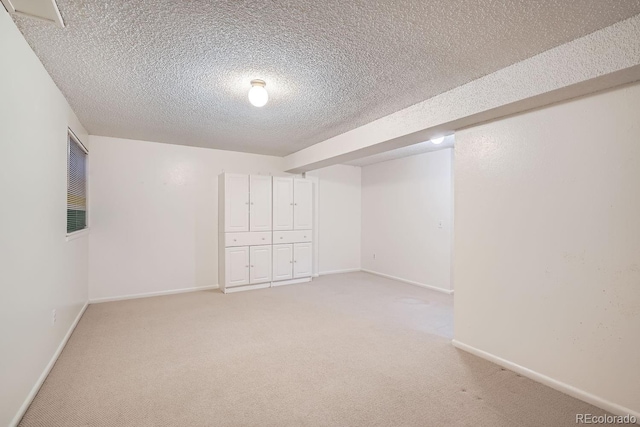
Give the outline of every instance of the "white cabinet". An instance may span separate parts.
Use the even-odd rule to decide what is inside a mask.
[[[299,230],[312,229],[313,213],[312,207],[313,205],[313,184],[310,180],[304,179],[294,179],[294,229]]]
[[[301,178],[230,174],[224,173],[219,176],[219,260],[218,267],[220,288],[224,293],[309,281],[312,275],[313,233],[313,181]]]
[[[294,224],[294,185],[293,178],[285,177],[273,177],[273,230],[293,230]]]
[[[240,233],[226,233],[221,236],[224,241],[225,247],[242,246],[247,246],[268,245],[272,243],[272,232],[242,232]]]
[[[293,243],[293,257],[294,261],[293,266],[293,277],[296,278],[310,277],[312,274],[312,245],[309,241],[308,243]]]
[[[313,235],[312,230],[295,230],[291,231],[277,231],[273,232],[273,244],[280,244],[302,242],[311,242]]]
[[[273,231],[301,230],[312,229],[313,223],[313,185],[312,181],[305,179],[282,177],[273,178]]]
[[[272,245],[265,245],[263,246],[254,246],[250,247],[250,255],[249,259],[250,263],[250,283],[253,284],[269,282],[271,281],[272,271]]]
[[[293,278],[293,244],[280,244],[273,246],[273,281],[289,280]]]
[[[249,176],[236,174],[222,174],[219,179],[220,206],[219,213],[220,229],[226,232],[238,232],[249,231]]]
[[[250,175],[249,197],[250,199],[250,231],[268,231],[272,230],[272,180],[271,176]]]
[[[232,248],[226,248],[225,253],[225,287],[232,287],[250,284],[249,269],[249,262],[250,256],[249,247],[234,247]]]
[[[229,247],[225,249],[224,284],[223,289],[244,285],[266,283],[271,282],[272,268],[272,245]]]
[[[310,242],[307,243],[279,244],[273,246],[273,282],[277,281],[311,277],[312,275],[312,246]]]
[[[219,176],[219,223],[221,231],[228,232],[272,231],[272,176],[229,174],[225,173]]]

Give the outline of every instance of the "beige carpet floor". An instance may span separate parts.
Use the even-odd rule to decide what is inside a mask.
[[[601,410],[452,347],[452,297],[362,272],[320,277],[311,283],[224,295],[217,290],[90,305],[60,357],[22,421],[20,426],[493,426],[574,426],[576,413],[605,414]]]

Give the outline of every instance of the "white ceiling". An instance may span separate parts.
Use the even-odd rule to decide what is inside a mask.
[[[454,135],[447,135],[442,143],[436,145],[429,141],[419,143],[403,147],[377,154],[365,157],[345,163],[346,165],[358,166],[362,167],[378,163],[430,152],[454,147],[454,143],[455,139]]]
[[[467,0],[363,1],[323,0],[225,1],[125,0],[57,0],[66,28],[14,15],[16,23],[91,134],[276,155],[286,155],[379,118],[558,45],[640,13],[640,0]],[[246,98],[250,79],[265,79],[271,102],[261,109],[251,106]]]

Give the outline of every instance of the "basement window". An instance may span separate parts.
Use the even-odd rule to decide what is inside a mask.
[[[86,166],[88,151],[73,132],[69,128],[67,142],[68,177],[67,184],[67,236],[79,232],[87,228],[87,170]]]

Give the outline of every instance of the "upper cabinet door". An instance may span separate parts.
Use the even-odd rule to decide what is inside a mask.
[[[250,231],[272,231],[272,180],[271,176],[250,175]]]
[[[236,232],[249,231],[249,175],[225,174],[225,232]]]
[[[250,246],[250,283],[252,284],[270,282],[272,275],[272,245],[263,245],[261,246]]]
[[[293,255],[294,261],[293,274],[294,278],[310,277],[312,274],[312,243],[294,243],[293,246]]]
[[[273,177],[273,230],[279,231],[282,230],[292,230],[294,216],[293,212],[294,194],[294,189],[293,178],[283,177]]]
[[[298,230],[307,229],[312,229],[312,225],[313,211],[312,206],[313,202],[312,198],[313,192],[313,185],[312,181],[305,179],[294,179],[294,229]]]

